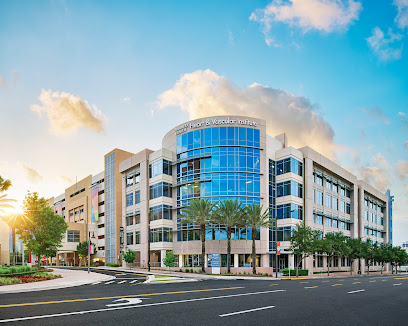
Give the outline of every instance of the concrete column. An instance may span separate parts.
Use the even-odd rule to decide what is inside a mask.
[[[179,268],[183,267],[183,255],[179,255]]]
[[[304,259],[304,269],[307,269],[309,271],[309,275],[313,275],[314,270],[313,267],[313,255],[310,256]]]
[[[288,257],[288,269],[294,269],[296,268],[294,259],[294,255],[293,254],[289,254]]]
[[[163,261],[166,255],[166,250],[161,250],[161,267],[167,267],[165,266]]]
[[[309,158],[305,158],[304,163],[305,163],[304,170],[304,215],[305,225],[310,226],[312,226],[313,222],[313,161]]]
[[[59,266],[59,254],[57,251],[56,256],[56,266]]]
[[[234,257],[234,267],[238,267],[239,263],[239,258],[238,254],[232,254],[234,255],[233,259]]]
[[[261,267],[269,267],[269,254],[264,254],[262,255],[261,256]]]
[[[204,257],[204,267],[207,268],[208,266],[208,254],[205,254]]]

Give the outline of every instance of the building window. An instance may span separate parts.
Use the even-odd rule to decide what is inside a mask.
[[[168,228],[162,227],[164,228],[159,228],[151,229],[150,232],[150,242],[172,242],[173,236],[172,232],[173,230],[172,228]]]
[[[68,230],[67,233],[67,242],[80,242],[80,231],[78,230]]]
[[[278,205],[276,211],[276,215],[278,219],[294,218],[295,219],[302,220],[303,218],[303,207],[299,205],[295,204],[286,204],[282,205]],[[273,218],[274,216],[274,211],[273,213]]]
[[[344,196],[345,196],[345,187],[343,186],[341,186],[341,195]]]
[[[333,182],[332,187],[332,191],[337,193],[338,191],[338,185],[337,184]]]
[[[349,214],[350,214],[351,210],[350,203],[346,203],[346,213]]]
[[[318,268],[322,268],[323,266],[323,255],[319,254],[317,256],[317,263],[318,261],[317,266]]]
[[[136,231],[135,234],[135,244],[140,244],[140,231]]]
[[[340,224],[340,229],[345,230],[346,228],[345,222],[341,221]]]
[[[133,232],[128,232],[127,235],[127,245],[133,245],[134,236]]]
[[[327,226],[331,227],[332,225],[332,219],[331,218],[327,218],[326,216],[326,226]]]
[[[171,197],[172,195],[172,191],[171,186],[169,183],[163,182],[161,182],[150,186],[150,199],[152,199],[164,196],[165,197]]]
[[[326,207],[331,208],[332,204],[332,196],[327,194],[326,195]]]
[[[326,188],[330,190],[331,190],[331,184],[332,186],[331,181],[327,180],[326,180]]]
[[[139,204],[140,202],[140,190],[139,190],[135,192],[135,204]]]
[[[333,198],[332,205],[333,203],[332,207],[334,210],[338,210],[338,199],[334,197]]]
[[[368,200],[366,198],[364,201],[366,207],[368,207]]]
[[[132,206],[133,204],[133,193],[130,193],[126,194],[126,207]]]
[[[161,159],[149,165],[149,177],[152,178],[159,175],[163,174],[172,175],[172,173],[171,162],[167,160],[163,159]]]
[[[129,187],[133,185],[133,176],[127,176],[126,179],[126,187]]]
[[[333,226],[332,224],[333,228],[338,228],[338,220],[334,219],[333,220]]]
[[[344,213],[346,212],[346,203],[343,201],[341,201],[341,212]]]
[[[316,192],[316,203],[320,205],[323,205],[323,192],[322,192],[318,190]]]
[[[238,267],[251,267],[252,265],[252,254],[239,254],[238,257],[239,264]],[[260,267],[260,265],[261,255],[256,255],[256,266],[259,267]]]
[[[133,213],[130,213],[130,214],[126,216],[126,226],[130,226],[133,225],[134,218]]]
[[[318,176],[317,174],[315,179],[317,184],[322,186],[323,184],[323,177],[319,175]]]
[[[287,196],[289,195],[296,196],[300,198],[303,198],[303,185],[296,182],[291,180],[292,181],[287,181],[280,183],[277,184],[277,197]]]
[[[276,162],[277,168],[277,175],[280,175],[291,172],[301,176],[303,175],[303,164],[299,161],[293,158],[286,158],[288,159],[281,160]]]
[[[367,221],[370,219],[368,217],[369,213],[366,209],[365,214],[365,220]]]
[[[183,266],[186,267],[199,267],[202,265],[201,256],[202,255],[196,254],[192,255],[183,255]],[[210,265],[209,266],[210,268]]]
[[[157,220],[165,219],[170,220],[172,219],[172,207],[167,205],[157,205],[159,206],[150,207],[150,210],[149,215],[150,221]]]

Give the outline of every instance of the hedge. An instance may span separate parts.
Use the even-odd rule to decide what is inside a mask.
[[[299,269],[298,271],[298,275],[301,276],[308,276],[308,270],[303,269]],[[282,272],[284,276],[289,276],[289,270],[285,269],[287,270],[283,270]],[[292,269],[290,271],[290,275],[292,276],[296,276],[296,270]]]
[[[122,265],[111,263],[107,263],[106,266],[111,267],[119,267]]]
[[[22,274],[32,272],[36,272],[38,268],[34,267],[24,266],[12,266],[10,267],[0,267],[0,275],[1,275]]]

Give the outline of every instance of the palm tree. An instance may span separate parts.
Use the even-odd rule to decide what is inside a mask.
[[[252,264],[253,274],[256,274],[256,251],[255,240],[258,228],[270,228],[275,220],[270,219],[270,213],[268,208],[262,213],[262,206],[253,202],[252,204],[245,207],[245,226],[251,228],[252,240]]]
[[[6,198],[8,194],[3,194],[5,195],[0,195],[0,213],[4,213],[6,208],[14,208],[14,206],[10,205],[10,203],[15,202],[16,202],[16,200],[8,198]],[[12,231],[12,236],[13,256],[12,261],[13,259],[13,266],[15,262],[15,227],[9,223],[11,221],[11,217],[6,216],[2,216],[1,219],[3,220],[11,227]],[[0,193],[5,191],[12,186],[12,184],[10,180],[6,179],[3,179],[0,175]]]
[[[183,224],[190,223],[195,223],[200,225],[200,234],[202,245],[202,252],[201,256],[202,260],[201,267],[202,271],[205,272],[205,254],[206,250],[205,245],[205,231],[206,225],[210,223],[210,216],[213,211],[215,204],[208,199],[201,199],[197,198],[190,201],[189,205],[181,210],[181,212],[184,218],[182,221]]]
[[[211,222],[215,224],[221,224],[225,226],[227,230],[227,273],[230,273],[231,259],[231,239],[232,227],[243,226],[245,225],[244,218],[244,209],[241,203],[236,200],[226,200],[219,203],[217,207],[212,216]]]

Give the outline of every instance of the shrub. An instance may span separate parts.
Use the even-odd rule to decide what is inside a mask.
[[[298,271],[298,275],[301,276],[308,276],[308,270],[303,269],[299,269]],[[290,275],[292,276],[296,276],[296,270],[292,269],[290,271]],[[289,270],[283,270],[282,272],[284,276],[289,276]]]
[[[269,274],[268,273],[264,273],[264,276],[269,276]]]
[[[111,263],[107,263],[106,266],[111,267],[120,267],[120,265],[118,264]]]

